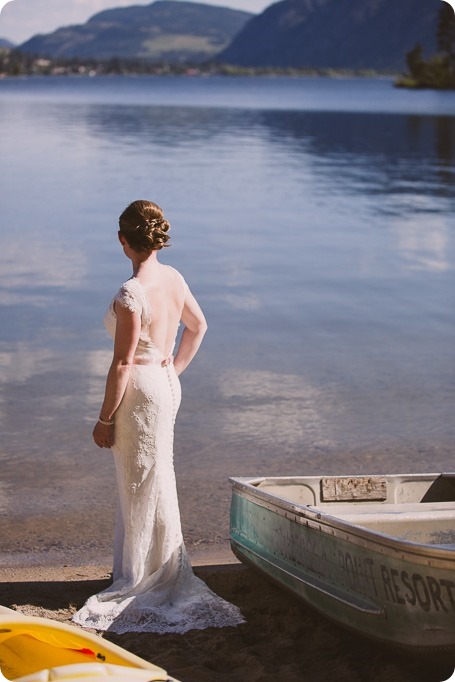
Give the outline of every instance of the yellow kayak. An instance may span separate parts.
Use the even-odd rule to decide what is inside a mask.
[[[66,682],[142,682],[178,682],[168,676],[166,671],[132,654],[120,647],[96,635],[79,628],[45,618],[29,617],[0,606],[0,682],[5,679],[17,682],[49,682],[55,680]]]

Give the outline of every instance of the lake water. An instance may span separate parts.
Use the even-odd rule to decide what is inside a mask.
[[[101,323],[105,307],[131,270],[116,241],[117,215],[135,198],[150,198],[162,206],[171,222],[173,245],[161,258],[182,271],[208,317],[209,331],[202,351],[182,379],[184,397],[176,431],[176,463],[185,536],[190,547],[227,543],[229,494],[228,476],[453,470],[455,346],[455,93],[397,90],[388,79],[119,77],[103,78],[36,78],[0,80],[1,216],[1,451],[0,507],[4,518],[1,561],[101,561],[109,557],[115,488],[111,458],[92,444],[91,431],[101,400],[112,345]]]

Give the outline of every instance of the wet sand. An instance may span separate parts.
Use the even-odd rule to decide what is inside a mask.
[[[298,602],[290,595],[240,563],[226,550],[217,556],[199,555],[192,563],[206,563],[195,567],[195,572],[215,591],[226,599],[238,605],[246,619],[246,623],[236,628],[210,629],[179,635],[131,634],[119,635],[104,633],[105,638],[164,668],[181,682],[278,682],[327,682],[439,682],[448,678],[453,668],[438,657],[434,659],[421,658],[394,650],[363,639],[335,625]],[[108,566],[89,566],[19,567],[0,569],[0,603],[28,615],[42,616],[69,623],[71,615],[92,594],[106,587],[110,579]]]

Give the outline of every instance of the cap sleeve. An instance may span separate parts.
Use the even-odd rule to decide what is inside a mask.
[[[128,286],[128,283],[124,283],[119,290],[114,298],[114,301],[118,302],[121,306],[131,311],[140,315],[142,314],[142,305],[136,293],[132,287]]]

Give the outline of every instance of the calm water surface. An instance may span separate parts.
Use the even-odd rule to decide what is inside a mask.
[[[134,198],[151,198],[163,206],[172,224],[173,246],[163,254],[163,260],[182,270],[208,316],[209,332],[203,350],[182,379],[184,397],[176,434],[176,461],[185,534],[189,545],[226,541],[230,475],[381,472],[453,470],[455,343],[454,323],[455,93],[413,92],[394,89],[388,80],[177,78],[37,78],[0,81],[1,209],[0,373],[2,426],[0,504],[6,521],[2,561],[31,560],[31,551],[96,561],[109,554],[115,488],[111,458],[93,447],[90,434],[102,397],[111,346],[100,319],[118,285],[130,276],[129,264],[116,243],[117,214]]]

